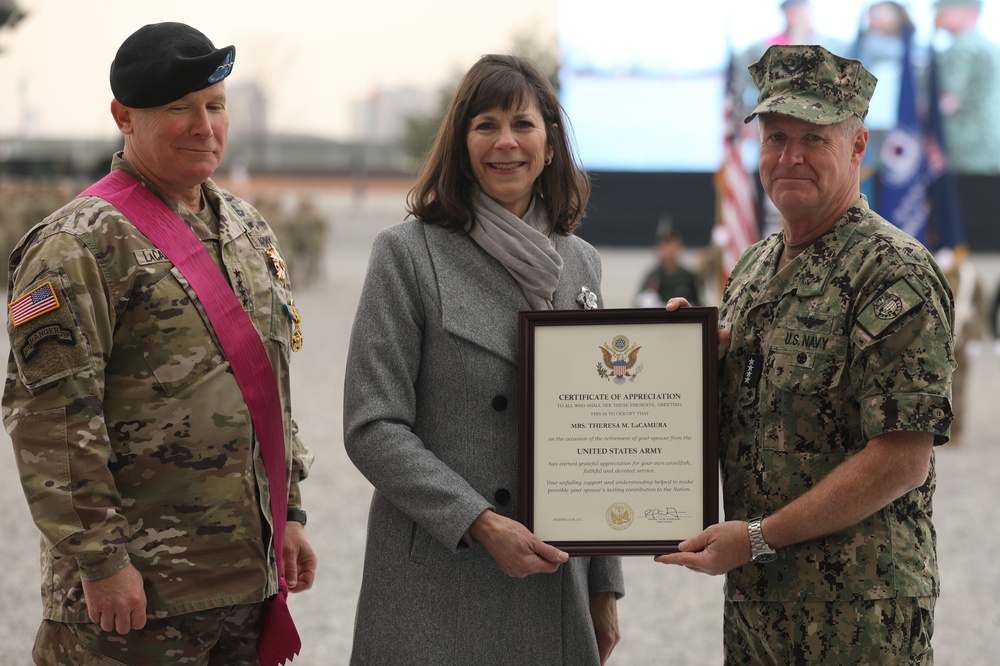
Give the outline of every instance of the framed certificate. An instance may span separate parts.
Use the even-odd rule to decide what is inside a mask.
[[[717,308],[693,307],[670,312],[660,309],[613,309],[566,311],[529,311],[520,313],[519,520],[539,538],[573,555],[621,555],[660,554],[676,551],[679,543],[718,521],[717,378]]]

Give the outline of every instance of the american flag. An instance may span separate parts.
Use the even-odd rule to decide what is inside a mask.
[[[731,57],[727,71],[724,105],[724,147],[721,165],[714,178],[717,202],[717,227],[713,237],[722,250],[722,280],[726,280],[743,252],[759,239],[757,219],[757,205],[755,184],[742,162],[740,130],[742,126],[742,118],[735,117],[736,100],[739,93],[736,89],[735,78],[735,58]]]
[[[34,318],[59,307],[59,303],[51,283],[47,282],[9,304],[9,308],[13,325],[18,326]]]

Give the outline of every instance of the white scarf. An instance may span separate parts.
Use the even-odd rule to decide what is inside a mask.
[[[553,310],[552,298],[558,284],[563,262],[548,236],[548,221],[543,205],[536,206],[539,197],[534,197],[523,219],[515,216],[482,192],[480,188],[475,187],[473,197],[475,219],[466,225],[466,230],[474,241],[487,252],[501,262],[518,283],[532,310]]]

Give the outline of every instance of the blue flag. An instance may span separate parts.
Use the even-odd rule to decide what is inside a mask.
[[[911,55],[913,36],[913,28],[904,28],[904,48],[902,60],[897,125],[888,135],[882,147],[879,164],[879,186],[878,190],[879,212],[892,223],[926,245],[928,241],[927,226],[928,215],[926,190],[928,172],[923,133],[917,110],[916,94]]]

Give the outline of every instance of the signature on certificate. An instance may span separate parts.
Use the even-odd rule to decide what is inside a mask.
[[[685,512],[682,512],[673,507],[663,507],[661,508],[649,508],[644,511],[644,516],[647,520],[651,520],[657,522],[671,522],[681,520],[682,516]]]

